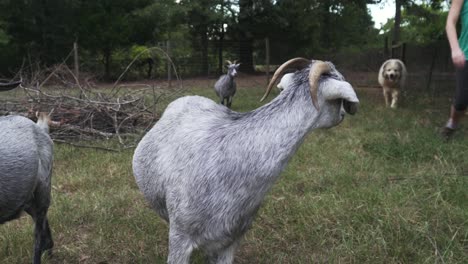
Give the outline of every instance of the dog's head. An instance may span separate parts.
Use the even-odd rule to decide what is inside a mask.
[[[404,66],[402,62],[401,61],[392,59],[385,62],[383,66],[382,65],[383,69],[382,74],[385,79],[394,82],[396,82],[400,80],[402,76],[404,70]]]

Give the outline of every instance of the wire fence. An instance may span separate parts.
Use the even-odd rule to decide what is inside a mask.
[[[118,53],[112,58],[110,67],[113,79],[122,77],[125,81],[140,80],[167,80],[196,78],[216,78],[225,71],[226,60],[245,62],[240,59],[251,56],[255,74],[265,74],[265,83],[279,64],[293,57],[282,49],[280,45],[267,39],[261,39],[252,41],[250,51],[243,42],[227,40],[221,42],[217,40],[210,40],[203,47],[186,41],[169,41],[157,43],[158,50],[151,50],[147,54],[136,59],[134,55],[123,52]],[[425,90],[435,92],[441,90],[454,80],[454,70],[451,62],[450,51],[446,40],[440,40],[424,46],[411,44],[402,45],[403,49],[394,53],[394,57],[402,59],[405,63],[409,73],[408,86],[415,90]],[[358,50],[343,52],[308,54],[301,55],[307,58],[332,61],[343,74],[355,85],[365,87],[377,87],[377,73],[382,63],[393,55],[386,44],[379,48]],[[88,73],[97,73],[95,77],[101,77],[104,70],[103,58],[80,60],[79,67],[81,71]],[[132,66],[128,67],[131,62]],[[125,72],[124,76],[120,75]]]

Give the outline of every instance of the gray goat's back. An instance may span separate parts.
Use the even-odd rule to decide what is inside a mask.
[[[179,163],[184,160],[180,157],[174,160],[172,154],[181,150],[178,148],[172,149],[178,141],[180,147],[184,148],[183,144],[191,141],[186,138],[180,138],[188,134],[191,139],[195,141],[202,135],[210,134],[209,127],[210,124],[223,119],[226,113],[231,111],[226,108],[217,104],[209,99],[197,96],[189,96],[177,99],[168,106],[164,112],[162,117],[155,125],[142,139],[136,148],[133,160],[133,168],[134,174],[137,184],[145,196],[152,206],[164,219],[168,220],[165,202],[166,187],[175,180],[172,171],[173,167],[185,166]],[[206,129],[201,130],[193,125],[197,123],[206,123]],[[184,147],[189,151],[195,149],[202,148],[202,146],[191,145]],[[168,158],[172,159],[170,162],[166,162]],[[184,155],[190,155],[187,151]],[[197,122],[193,122],[196,118]]]
[[[30,120],[26,118],[18,116],[8,116],[6,117],[0,117],[0,216],[15,213],[10,210],[17,210],[22,208],[25,202],[29,201],[33,195],[33,191],[37,188],[45,188],[45,191],[50,192],[50,176],[52,160],[52,141],[46,132],[40,127]],[[45,197],[48,200],[42,201],[46,207],[49,205],[49,198]]]

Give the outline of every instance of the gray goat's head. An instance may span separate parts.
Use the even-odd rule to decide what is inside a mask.
[[[344,80],[344,78],[334,67],[332,63],[320,61],[312,61],[302,58],[295,58],[286,62],[277,69],[272,78],[268,86],[265,94],[261,100],[262,101],[268,96],[274,84],[285,71],[292,68],[302,70],[306,68],[312,63],[307,74],[307,80],[312,101],[313,106],[322,115],[329,115],[333,120],[336,117],[341,120],[346,112],[352,115],[357,112],[357,106],[359,101],[355,92],[350,84]],[[289,89],[301,84],[301,74],[297,72],[286,76],[282,85],[287,85],[282,89]]]
[[[227,74],[228,75],[231,77],[236,77],[237,75],[237,71],[240,65],[240,63],[237,63],[237,65],[235,60],[232,64],[232,62],[228,60],[225,61],[228,63],[227,68],[228,69]]]

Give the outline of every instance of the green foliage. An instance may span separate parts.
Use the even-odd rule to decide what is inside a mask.
[[[420,3],[413,1],[405,1],[402,13],[401,28],[401,41],[404,42],[427,45],[445,36],[445,24],[448,12],[444,8],[442,4],[443,1],[437,0],[433,0],[431,1],[423,1]],[[385,34],[390,36],[393,32],[395,24],[394,19],[389,19],[385,25],[381,29]]]
[[[372,19],[368,13],[366,4],[370,1],[296,1],[282,0],[276,2],[276,22],[272,22],[268,28],[273,32],[270,36],[275,49],[285,50],[284,54],[290,57],[299,56],[304,56],[304,54],[310,54],[314,55],[318,53],[334,52],[344,49],[362,49],[367,46],[375,44],[375,38],[378,33],[373,27]],[[277,58],[278,61],[284,61],[285,58]]]
[[[361,0],[355,1],[333,0],[183,0],[179,1],[169,0],[53,0],[32,1],[26,0],[0,0],[0,73],[8,73],[18,68],[25,60],[47,66],[61,62],[70,52],[75,41],[79,43],[82,69],[112,78],[119,75],[124,62],[131,56],[131,50],[133,45],[156,46],[168,40],[178,44],[173,53],[174,59],[182,63],[195,59],[199,66],[184,65],[180,67],[197,69],[191,73],[204,74],[212,72],[213,64],[220,66],[226,57],[241,60],[243,69],[253,69],[253,60],[261,63],[264,58],[264,38],[269,37],[271,48],[271,56],[271,62],[276,64],[296,56],[314,57],[320,54],[331,54],[342,51],[360,51],[382,45],[383,41],[374,27],[366,5],[380,0]],[[442,0],[421,1],[399,0],[404,5],[402,29],[402,39],[407,42],[426,43],[442,36],[445,13],[441,11]],[[240,45],[235,53],[226,49],[223,41]],[[390,33],[394,25],[392,20],[384,26],[385,35]],[[216,46],[209,49],[211,43]],[[122,52],[130,52],[123,56]]]
[[[0,29],[0,45],[3,45],[8,44],[9,40],[9,38],[7,34],[6,34],[4,30]]]
[[[448,12],[432,8],[430,5],[424,4],[419,5],[413,5],[407,9],[404,10],[403,15],[403,24],[404,28],[403,32],[405,41],[421,44],[426,44],[430,43],[434,40],[443,37],[445,33],[445,25]]]
[[[3,59],[8,58],[9,66],[11,67],[20,62],[27,54],[30,58],[47,63],[54,62],[64,57],[70,51],[73,40],[71,29],[71,23],[74,19],[73,12],[69,5],[73,2],[69,0],[63,1],[56,0],[38,1],[27,1],[23,0],[13,1],[4,0],[0,2],[0,17],[4,22],[2,27],[10,40],[6,48],[9,54],[2,54]],[[10,60],[13,56],[14,60]]]
[[[160,1],[152,1],[144,7],[135,11],[134,14],[134,18],[131,22],[133,25],[132,39],[139,44],[145,44],[157,40],[167,40],[172,32],[177,32],[180,25],[184,22],[185,18],[184,19],[185,8],[172,0],[162,0]]]

